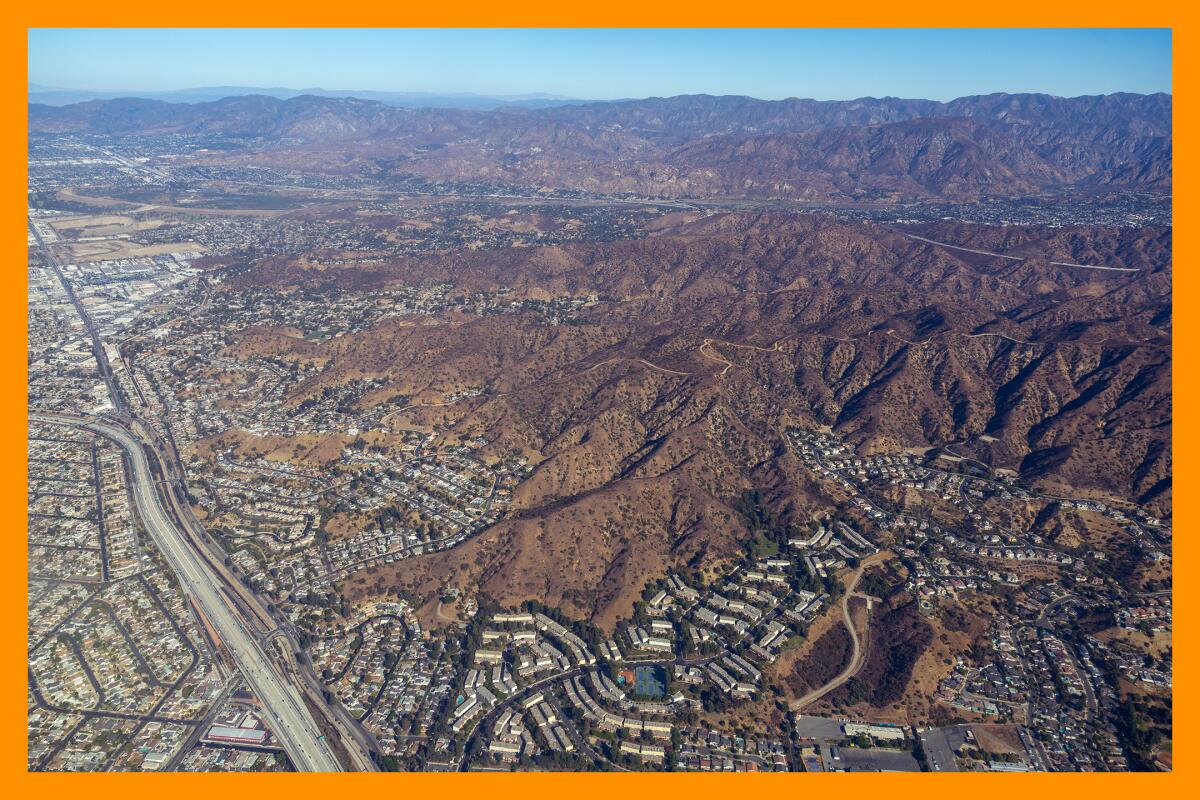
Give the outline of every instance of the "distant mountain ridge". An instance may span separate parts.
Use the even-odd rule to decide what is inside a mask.
[[[1172,96],[1123,94],[1062,98],[1038,94],[994,94],[959,98],[949,102],[893,98],[822,101],[794,99],[769,102],[746,97],[697,95],[570,105],[536,109],[507,107],[493,110],[402,108],[360,98],[239,96],[192,104],[129,98],[93,101],[60,107],[32,104],[29,108],[30,131],[119,135],[206,133],[262,139],[265,149],[254,154],[255,163],[295,164],[297,158],[323,170],[357,171],[379,176],[410,174],[429,178],[672,197],[740,197],[838,201],[868,199],[887,202],[940,198],[962,200],[991,196],[1017,196],[1066,187],[1105,187],[1169,193],[1172,185]],[[270,152],[274,143],[286,143],[286,151]]]
[[[28,84],[28,102],[52,106],[63,106],[95,100],[140,99],[191,104],[216,101],[232,97],[258,95],[284,100],[304,95],[325,97],[367,99],[398,107],[421,108],[454,108],[486,110],[505,107],[540,108],[566,104],[580,104],[590,101],[543,93],[532,93],[516,95],[487,95],[472,93],[443,93],[418,91],[328,90],[317,88],[296,89],[281,87],[214,86],[154,91],[103,91],[71,89]]]

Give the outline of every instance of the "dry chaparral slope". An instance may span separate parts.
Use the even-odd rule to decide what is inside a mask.
[[[785,444],[786,426],[830,426],[867,452],[949,444],[987,435],[991,443],[971,455],[1020,472],[1025,481],[1139,501],[1165,517],[1171,508],[1171,230],[1000,229],[958,225],[927,226],[910,232],[974,249],[1028,256],[1020,262],[934,246],[887,227],[807,215],[755,213],[674,218],[643,239],[317,267],[308,259],[270,259],[230,269],[230,292],[262,286],[369,291],[393,285],[450,281],[461,291],[508,287],[516,297],[598,294],[601,301],[556,327],[534,314],[388,319],[371,329],[318,344],[274,330],[250,330],[235,345],[326,365],[319,376],[293,388],[294,403],[324,387],[368,375],[388,382],[378,396],[436,397],[453,387],[485,386],[483,395],[447,405],[397,411],[396,424],[446,424],[448,435],[485,435],[494,453],[532,453],[537,467],[514,495],[513,515],[459,548],[361,572],[346,584],[351,595],[397,585],[429,597],[447,582],[480,589],[506,604],[533,597],[606,626],[629,612],[646,581],[673,565],[706,564],[740,553],[748,532],[732,504],[743,491],[756,486],[781,517],[801,521],[831,503]],[[1114,272],[1053,265],[1052,261],[1124,267],[1137,272]]]

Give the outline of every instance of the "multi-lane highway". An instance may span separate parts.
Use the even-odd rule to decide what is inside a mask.
[[[105,384],[111,401],[116,409],[121,410],[123,405],[99,332],[76,295],[71,284],[62,273],[59,261],[33,224],[29,222],[28,227],[39,244],[48,265],[74,307],[92,342],[93,351],[99,373]]]
[[[223,562],[223,552],[215,551],[203,528],[186,502],[186,481],[169,428],[165,439],[152,427],[126,413],[115,416],[154,456],[157,466],[162,472],[162,489],[168,511],[180,526],[187,542],[205,563],[230,598],[242,611],[250,632],[263,645],[277,637],[284,643],[277,652],[281,673],[309,698],[323,716],[322,723],[333,727],[355,771],[373,771],[378,768],[371,756],[378,746],[371,735],[339,703],[327,704],[323,697],[323,688],[310,668],[299,661],[298,635],[288,618],[277,610],[273,613],[261,600],[230,572]]]
[[[89,430],[117,442],[125,449],[129,457],[134,501],[146,529],[179,579],[183,590],[202,610],[219,635],[261,703],[267,722],[299,771],[341,771],[341,766],[319,730],[300,693],[282,674],[245,627],[235,608],[220,590],[220,580],[191,546],[184,534],[165,511],[143,447],[127,430],[104,421],[84,421],[59,415],[31,413],[29,419],[52,424],[69,424]]]
[[[143,445],[153,448],[154,442],[139,442],[140,436],[123,427],[97,421],[33,414],[29,418],[89,428],[120,443],[130,454],[135,501],[148,530],[188,594],[212,622],[265,709],[267,720],[297,769],[304,771],[338,771],[342,768],[320,732],[301,695],[302,688],[288,683],[299,675],[286,676],[264,652],[253,632],[247,629],[232,602],[219,589],[231,585],[227,576],[216,575],[212,564],[165,511],[150,472]],[[60,270],[58,260],[33,225],[29,225],[53,272],[61,283],[90,336],[98,367],[114,407],[121,413],[123,405],[98,331]],[[374,769],[364,746],[349,748],[357,769]],[[341,719],[334,719],[335,726],[345,735]],[[147,430],[134,421],[133,431]],[[243,588],[233,582],[234,593]]]

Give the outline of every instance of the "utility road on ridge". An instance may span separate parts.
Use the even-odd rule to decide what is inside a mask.
[[[965,247],[935,240],[913,234],[904,233],[908,238],[949,249],[972,253],[1019,262],[1029,260],[1028,257],[1008,255],[984,250]],[[1057,266],[1127,273],[1135,273],[1141,270],[1137,268],[1101,266],[1067,262],[1049,261],[1050,265]]]

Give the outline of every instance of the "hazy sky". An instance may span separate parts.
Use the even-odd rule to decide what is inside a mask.
[[[1045,92],[1058,95],[1171,91],[1171,38],[1168,30],[509,30],[199,29],[192,30],[40,29],[29,32],[29,80],[34,83],[72,89],[147,91],[221,85],[302,88],[514,94],[542,92],[586,99],[661,96],[690,93],[743,94],[766,99],[793,97],[836,99],[888,95],[946,100],[962,95],[995,92]]]

